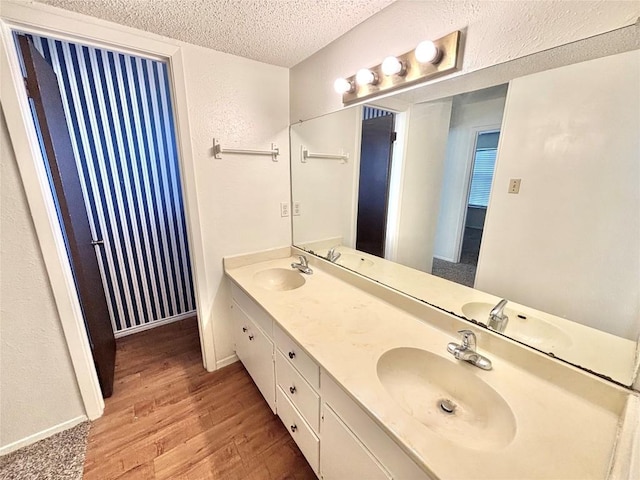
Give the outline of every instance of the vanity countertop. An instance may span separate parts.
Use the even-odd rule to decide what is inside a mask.
[[[254,282],[255,273],[272,268],[290,269],[290,265],[297,257],[273,259],[245,265],[240,262],[225,262],[225,270],[229,278],[264,308],[286,332],[298,342],[333,379],[429,474],[438,478],[511,479],[516,478],[581,479],[606,479],[626,393],[595,378],[589,380],[598,384],[598,389],[611,389],[611,395],[580,395],[577,388],[564,388],[552,373],[545,370],[536,372],[484,348],[495,342],[511,342],[506,339],[486,339],[494,334],[478,332],[478,351],[493,361],[493,370],[486,371],[454,359],[446,350],[448,342],[460,342],[454,327],[450,333],[433,325],[443,325],[442,315],[455,325],[462,320],[422,304],[428,314],[420,318],[344,280],[345,275],[335,276],[319,261],[312,261],[313,275],[304,275],[305,285],[290,291],[269,291]],[[379,358],[386,352],[399,347],[410,347],[434,353],[480,379],[494,390],[511,409],[515,426],[512,441],[493,446],[480,440],[462,442],[453,440],[422,423],[402,409],[379,380],[377,368]],[[472,421],[481,423],[487,419],[477,418]],[[391,291],[389,295],[402,295]]]

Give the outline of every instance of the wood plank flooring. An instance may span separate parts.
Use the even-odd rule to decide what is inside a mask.
[[[201,480],[205,479],[292,480],[317,479],[278,417],[273,414],[240,362],[209,374],[202,366],[196,317],[119,339],[117,345],[114,395],[107,400],[103,417],[93,422],[89,433],[84,472],[84,479],[174,479]]]

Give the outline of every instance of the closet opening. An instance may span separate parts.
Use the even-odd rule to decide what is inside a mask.
[[[160,58],[145,57],[32,34],[13,31],[15,44],[21,64],[32,115],[66,247],[103,396],[108,398],[113,391],[113,374],[115,366],[115,339],[169,323],[195,317],[196,306],[184,206],[172,95],[167,62]]]

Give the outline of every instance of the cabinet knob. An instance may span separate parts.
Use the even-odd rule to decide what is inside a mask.
[[[295,386],[291,386],[289,389],[290,393],[293,394],[296,392],[296,388]]]
[[[251,342],[254,338],[254,335],[249,335],[249,337],[248,337]]]
[[[297,427],[294,423],[294,425],[291,425],[290,428],[293,433],[295,433],[297,429]]]
[[[247,328],[246,327],[242,327],[242,331],[245,332],[247,332]]]
[[[295,352],[291,351],[288,354],[289,358],[291,359],[295,358]]]

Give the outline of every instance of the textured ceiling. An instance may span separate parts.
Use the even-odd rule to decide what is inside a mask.
[[[121,24],[212,49],[280,66],[291,67],[300,62],[391,3],[396,0],[38,0],[43,3]]]

